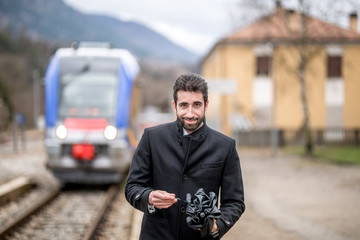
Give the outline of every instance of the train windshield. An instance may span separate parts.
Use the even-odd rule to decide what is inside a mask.
[[[104,59],[69,58],[61,62],[61,69],[59,91],[59,102],[58,115],[61,120],[67,117],[86,118],[105,118],[109,120],[114,119],[116,106],[116,98],[118,79],[119,60],[109,59]]]

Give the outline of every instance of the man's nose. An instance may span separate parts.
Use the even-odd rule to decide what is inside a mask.
[[[187,110],[186,115],[188,118],[192,118],[195,114],[194,114],[192,106],[190,106]]]

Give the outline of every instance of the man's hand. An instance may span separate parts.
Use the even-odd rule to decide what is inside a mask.
[[[216,219],[214,219],[214,223],[212,227],[211,233],[212,233],[218,230],[218,227],[216,223]]]
[[[156,190],[149,193],[148,203],[151,205],[154,205],[156,208],[161,209],[168,208],[178,201],[177,200],[175,197],[175,194],[169,193],[165,191],[160,190]]]

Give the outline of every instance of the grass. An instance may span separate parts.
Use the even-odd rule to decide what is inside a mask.
[[[323,160],[329,162],[337,163],[342,164],[360,164],[360,147],[356,146],[315,146],[314,149],[313,156],[317,159]],[[299,146],[288,146],[290,147],[285,147],[285,151],[291,154],[293,154],[305,156],[305,152],[303,147]]]

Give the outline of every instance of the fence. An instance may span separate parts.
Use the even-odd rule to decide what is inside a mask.
[[[288,129],[258,129],[260,130],[240,131],[234,132],[234,137],[239,147],[240,146],[246,146],[261,147],[272,146],[276,144],[278,146],[295,145],[299,145],[304,143],[304,133],[302,130]],[[349,129],[341,128],[327,128],[325,129],[311,129],[312,142],[316,145],[351,145],[360,146],[360,129],[348,128]]]

